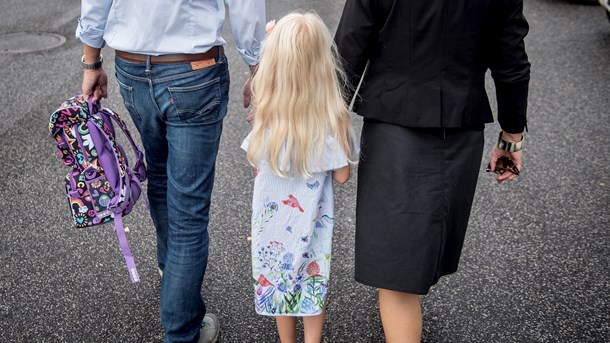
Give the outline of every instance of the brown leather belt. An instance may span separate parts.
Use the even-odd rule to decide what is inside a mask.
[[[216,46],[204,53],[192,54],[169,54],[156,56],[150,55],[150,64],[165,64],[202,61],[217,58],[222,51],[222,46]],[[115,53],[121,59],[132,62],[146,63],[148,55],[127,52],[116,50]]]

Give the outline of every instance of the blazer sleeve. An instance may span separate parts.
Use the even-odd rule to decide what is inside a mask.
[[[496,93],[498,108],[498,122],[504,131],[510,133],[520,133],[527,128],[527,102],[530,74],[530,65],[525,49],[524,39],[528,32],[529,26],[523,14],[523,0],[505,0],[497,2],[501,5],[498,9],[499,25],[495,39],[496,45],[491,57],[490,67],[496,88]]]
[[[376,34],[374,28],[374,9],[376,5],[376,0],[347,0],[335,35],[335,41],[342,64],[351,87],[347,93],[351,99],[369,58],[369,50],[374,44]]]

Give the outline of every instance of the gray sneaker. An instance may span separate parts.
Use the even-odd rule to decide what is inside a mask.
[[[198,343],[216,343],[219,335],[219,326],[218,319],[216,315],[210,313],[206,313],[201,324],[200,335],[200,339],[199,337]]]

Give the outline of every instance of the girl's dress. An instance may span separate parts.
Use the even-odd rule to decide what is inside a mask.
[[[254,286],[256,313],[263,315],[307,316],[321,314],[326,303],[329,281],[332,237],[334,214],[332,180],[332,171],[348,165],[348,159],[338,143],[332,137],[327,136],[323,161],[310,179],[306,180],[296,177],[283,178],[274,174],[263,159],[259,165],[254,184],[252,208],[252,272]],[[250,134],[240,146],[247,151]]]

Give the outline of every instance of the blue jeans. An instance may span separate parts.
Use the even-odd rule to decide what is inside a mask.
[[[200,323],[207,310],[200,292],[208,260],[208,232],[209,210],[215,170],[215,164],[222,128],[222,121],[227,112],[229,77],[226,57],[222,53],[216,60],[216,64],[203,69],[193,70],[190,63],[160,64],[134,63],[116,58],[116,76],[124,102],[140,134],[145,151],[148,180],[148,193],[151,215],[157,231],[157,257],[159,266],[163,272],[160,299],[160,309],[165,342],[195,342],[199,336]]]

